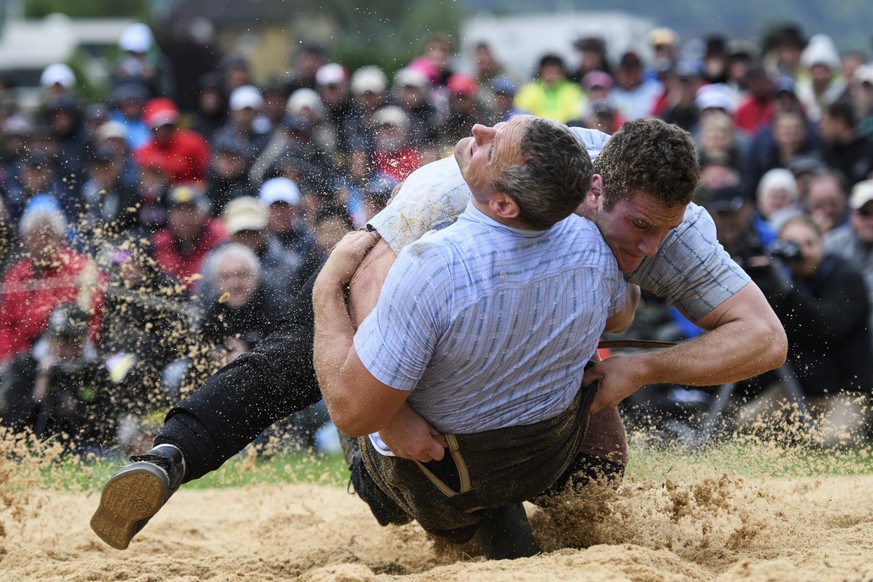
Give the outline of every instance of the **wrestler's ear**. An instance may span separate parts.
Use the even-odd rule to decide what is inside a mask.
[[[602,202],[603,190],[603,180],[601,174],[594,174],[592,178],[592,184],[585,196],[582,203],[576,208],[576,214],[590,218],[598,209]]]
[[[520,213],[520,208],[517,202],[511,197],[505,194],[499,193],[490,197],[489,202],[489,209],[502,219],[517,219]]]

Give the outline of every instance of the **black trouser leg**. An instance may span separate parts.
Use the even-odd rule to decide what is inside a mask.
[[[316,271],[301,290],[287,316],[253,351],[243,355],[217,372],[190,396],[172,408],[155,442],[173,444],[183,451],[187,463],[186,483],[218,468],[276,421],[318,402],[321,398],[312,362],[314,323],[312,292]]]

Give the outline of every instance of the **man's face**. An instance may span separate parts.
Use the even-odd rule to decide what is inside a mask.
[[[851,211],[851,224],[861,242],[869,243],[873,243],[873,202],[868,202],[858,210]]]
[[[820,215],[825,219],[827,224],[835,226],[840,224],[844,219],[847,207],[847,201],[838,181],[828,176],[826,177],[815,178],[810,182],[807,197],[807,212],[814,217]]]
[[[226,301],[233,308],[239,308],[249,300],[256,289],[259,282],[257,274],[246,261],[237,257],[225,257],[217,267],[216,272],[216,284],[220,293],[227,294]]]
[[[800,252],[800,257],[796,260],[790,262],[789,267],[794,274],[801,277],[809,277],[815,274],[821,264],[824,257],[824,248],[821,236],[808,224],[800,222],[793,222],[784,227],[779,236],[780,240],[793,242],[798,245]]]
[[[476,124],[473,128],[471,137],[461,139],[456,145],[454,154],[462,175],[475,197],[487,197],[493,194],[491,183],[502,174],[504,168],[519,161],[521,141],[527,126],[533,118],[530,116],[520,115],[512,117],[509,121],[499,123],[492,127]]]
[[[595,184],[588,194],[582,214],[596,223],[602,235],[615,256],[622,273],[630,273],[637,269],[644,258],[654,256],[669,233],[681,223],[685,212],[685,206],[671,208],[666,206],[651,195],[642,191],[633,192],[629,198],[620,200],[608,211],[604,209],[602,191],[597,183],[600,176],[596,176]]]

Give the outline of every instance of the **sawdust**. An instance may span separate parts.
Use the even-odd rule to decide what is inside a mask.
[[[543,555],[515,561],[485,561],[474,544],[462,547],[442,545],[427,537],[416,525],[379,527],[361,501],[340,487],[311,485],[254,485],[224,489],[181,489],[123,552],[108,548],[90,530],[87,522],[98,504],[98,491],[47,491],[38,478],[56,460],[52,449],[29,455],[23,442],[6,435],[0,463],[3,505],[0,509],[0,580],[295,580],[318,581],[396,580],[424,581],[479,580],[816,580],[873,580],[873,476],[860,467],[828,465],[844,474],[780,477],[719,474],[718,455],[739,461],[776,454],[766,448],[720,449],[694,456],[640,454],[648,463],[632,471],[619,489],[592,488],[582,494],[565,494],[547,508],[527,506]],[[815,453],[780,450],[796,472],[796,456],[815,457]],[[87,482],[88,464],[80,465]]]

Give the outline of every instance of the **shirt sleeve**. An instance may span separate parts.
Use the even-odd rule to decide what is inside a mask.
[[[676,307],[693,322],[708,314],[751,282],[749,277],[717,241],[715,225],[711,217],[703,208],[692,203],[687,209],[682,224],[668,236],[656,255],[643,261],[640,267],[628,276],[627,280],[656,295],[663,298]]]
[[[388,206],[371,219],[368,224],[378,232],[396,254],[429,231],[442,228],[454,222],[460,213],[465,209],[470,197],[470,192],[453,157],[449,157],[426,165],[412,173],[404,182],[396,196]]]
[[[401,253],[390,271],[375,309],[361,324],[354,337],[354,345],[358,356],[368,371],[382,383],[400,390],[412,390],[419,382],[434,353],[439,338],[447,325],[444,320],[447,310],[448,294],[445,282],[449,280],[445,267],[436,266],[447,264],[429,244],[422,240]]]

